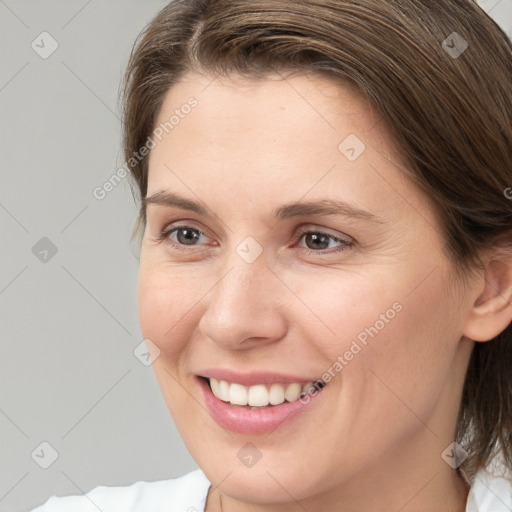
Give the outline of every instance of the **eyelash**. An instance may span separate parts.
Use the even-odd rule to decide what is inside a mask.
[[[330,234],[319,230],[301,229],[293,241],[300,241],[304,235],[311,234],[322,235],[326,236],[330,239],[340,243],[341,245],[334,250],[329,250],[325,249],[321,250],[315,250],[307,248],[299,248],[303,251],[309,254],[318,255],[340,253],[352,247],[355,243],[341,239]],[[201,235],[208,236],[202,231],[192,226],[184,225],[179,226],[174,226],[166,228],[156,237],[157,242],[166,241],[179,250],[188,250],[186,245],[172,241],[169,237],[172,233],[181,229],[190,229],[197,232]],[[189,247],[194,247],[194,245],[190,245]]]

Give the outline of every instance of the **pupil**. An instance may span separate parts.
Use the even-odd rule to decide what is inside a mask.
[[[177,237],[179,242],[180,243],[189,245],[193,245],[194,241],[198,239],[198,233],[194,230],[184,228],[180,230],[179,229]]]
[[[320,243],[321,247],[316,246],[315,249],[323,249],[328,247],[329,243],[329,237],[325,235],[321,234],[320,235],[318,234],[310,233],[306,235],[306,244],[308,244],[308,241],[312,241],[314,246],[315,242],[316,244]]]

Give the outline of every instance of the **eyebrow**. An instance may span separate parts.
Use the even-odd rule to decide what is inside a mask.
[[[305,202],[296,202],[283,205],[272,211],[274,217],[281,220],[294,217],[312,215],[337,215],[356,218],[382,224],[384,221],[373,213],[358,208],[347,202],[329,199],[322,199],[324,200]],[[197,202],[167,191],[159,191],[142,200],[142,204],[145,211],[148,204],[155,204],[172,207],[176,207],[194,212],[207,217],[212,217],[211,213],[207,209]]]

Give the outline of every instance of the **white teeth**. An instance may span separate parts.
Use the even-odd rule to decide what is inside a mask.
[[[220,389],[220,383],[217,379],[211,378],[210,380],[210,384],[212,391],[215,396],[220,398],[221,394]]]
[[[306,394],[316,389],[312,382],[302,385],[298,383],[284,384],[275,383],[268,387],[262,384],[247,387],[237,383],[229,383],[226,381],[209,378],[210,384],[213,394],[222,401],[229,402],[234,405],[247,405],[255,407],[264,407],[270,405],[279,405],[286,401],[291,402],[295,401],[304,394]]]
[[[269,395],[269,403],[272,405],[277,405],[282,403],[285,401],[284,394],[284,389],[282,385],[280,384],[273,384],[270,386]]]
[[[219,398],[221,397],[226,397],[224,398],[220,398],[225,401],[229,401],[229,384],[225,381],[220,381],[219,384]]]
[[[301,391],[302,391],[302,386],[297,383],[293,383],[288,385],[284,394],[285,399],[289,402],[291,402],[297,400]]]
[[[249,406],[267,406],[269,403],[269,394],[265,385],[260,385],[250,386],[248,392],[248,397],[247,401]]]
[[[231,404],[238,405],[248,405],[247,398],[247,394],[248,396],[247,390],[245,386],[238,384],[234,383],[230,385],[229,392],[229,400]]]

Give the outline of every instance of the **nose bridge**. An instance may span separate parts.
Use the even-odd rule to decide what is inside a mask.
[[[248,305],[253,313],[257,313],[260,307],[265,305],[261,302],[264,297],[264,291],[268,286],[268,282],[272,275],[266,267],[264,256],[262,254],[253,260],[247,260],[239,254],[239,248],[245,246],[239,245],[226,260],[224,276],[212,291],[211,304],[216,307],[222,306],[219,314],[229,314],[232,307],[242,313]]]
[[[285,325],[282,316],[282,312],[274,306],[272,298],[277,299],[277,293],[271,293],[272,281],[276,279],[267,267],[267,263],[262,251],[255,257],[253,241],[245,241],[238,245],[224,261],[220,278],[209,294],[206,310],[200,322],[200,327],[209,338],[218,343],[227,345],[236,346],[249,338],[270,339],[281,336]]]

